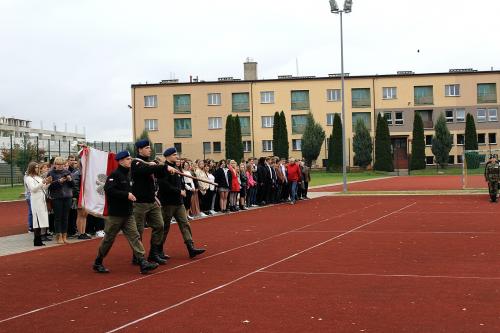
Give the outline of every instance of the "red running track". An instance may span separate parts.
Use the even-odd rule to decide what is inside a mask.
[[[408,332],[500,332],[498,309],[500,298],[500,226],[497,221],[498,205],[488,203],[486,195],[459,196],[328,197],[307,201],[196,221],[192,226],[197,245],[207,247],[208,253],[196,260],[188,260],[177,227],[169,237],[168,252],[174,259],[150,276],[140,276],[129,262],[130,251],[121,235],[105,262],[113,273],[106,275],[95,274],[89,269],[99,242],[95,240],[8,256],[0,257],[2,272],[0,276],[0,332],[37,331],[41,332],[128,331],[151,332]]]
[[[462,176],[399,176],[397,177],[393,177],[377,179],[348,184],[348,191],[414,191],[437,190],[462,190]],[[488,188],[483,176],[471,176],[469,179],[469,184],[468,188]],[[336,185],[334,186],[326,186],[310,189],[311,192],[337,192],[342,191],[342,185]]]
[[[28,206],[25,200],[20,201],[0,202],[0,237],[19,234],[26,233],[28,232]]]

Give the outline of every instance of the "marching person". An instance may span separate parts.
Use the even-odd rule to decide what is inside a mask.
[[[162,205],[161,210],[164,223],[164,231],[161,248],[163,251],[163,246],[167,238],[170,227],[170,222],[173,216],[176,220],[187,248],[190,258],[193,258],[200,254],[204,253],[206,249],[199,249],[194,247],[190,225],[187,218],[187,213],[183,202],[183,198],[186,197],[186,190],[182,188],[181,177],[178,173],[168,174],[158,180],[160,199]],[[173,168],[176,168],[177,154],[176,148],[172,147],[165,150],[163,154],[166,160],[165,164]]]
[[[490,198],[490,202],[497,203],[498,187],[500,179],[500,168],[499,164],[497,160],[497,154],[490,154],[489,159],[485,166],[484,176],[486,181],[488,182],[488,186]]]
[[[168,257],[163,257],[159,255],[161,250],[163,235],[163,221],[159,203],[155,195],[156,189],[156,178],[163,177],[166,173],[167,169],[175,170],[171,168],[167,168],[163,165],[159,165],[155,162],[150,162],[149,159],[152,152],[149,140],[145,139],[135,142],[138,154],[137,158],[132,162],[131,169],[131,174],[133,182],[132,188],[132,192],[136,198],[133,212],[138,231],[142,240],[146,218],[148,225],[152,230],[148,260],[164,265]],[[132,264],[138,264],[137,260],[133,256]]]
[[[115,158],[119,163],[118,168],[111,173],[107,178],[104,188],[106,195],[108,207],[108,217],[105,226],[105,235],[98,250],[98,254],[93,265],[93,269],[99,273],[109,273],[109,270],[103,266],[103,260],[110,250],[120,229],[127,239],[137,261],[140,266],[140,270],[141,274],[145,274],[158,267],[158,263],[151,263],[145,260],[144,256],[145,252],[144,247],[140,240],[140,236],[133,218],[133,203],[137,198],[132,194],[131,189],[130,169],[132,161],[129,151],[123,151],[116,154]]]

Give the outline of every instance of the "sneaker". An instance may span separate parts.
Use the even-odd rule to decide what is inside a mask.
[[[213,210],[208,211],[210,212],[210,214],[214,215],[217,213],[215,212],[217,211]]]
[[[195,218],[191,217],[193,216],[187,215],[187,219],[189,220],[193,220]]]
[[[105,232],[102,230],[100,230],[96,232],[96,237],[104,238],[103,237],[105,236]]]
[[[198,215],[201,217],[207,217],[208,215],[202,212]]]

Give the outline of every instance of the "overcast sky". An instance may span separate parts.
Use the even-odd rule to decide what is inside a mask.
[[[296,58],[299,66],[299,74],[321,76],[340,72],[339,16],[330,13],[329,0],[212,0],[140,0],[0,0],[0,115],[33,120],[33,127],[51,128],[54,122],[61,131],[67,122],[68,130],[82,132],[85,126],[88,140],[131,140],[130,85],[134,83],[152,83],[171,78],[188,81],[190,74],[204,80],[215,80],[223,75],[243,78],[243,63],[248,56],[259,63],[259,78],[274,78],[283,74],[296,74]],[[499,18],[500,0],[469,1],[459,0],[354,0],[353,11],[344,17],[344,39],[345,71],[353,75],[394,73],[399,70],[411,70],[417,72],[444,72],[451,68],[472,68],[480,70],[500,69]]]

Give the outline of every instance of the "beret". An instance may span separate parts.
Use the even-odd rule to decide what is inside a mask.
[[[137,141],[135,144],[136,148],[138,149],[143,148],[147,146],[150,146],[150,144],[149,140],[145,139],[144,139]]]
[[[115,160],[118,161],[124,158],[126,158],[130,156],[130,153],[127,151],[122,151],[118,153],[115,156]]]
[[[167,149],[166,149],[163,154],[166,158],[167,157],[177,152],[176,148],[175,147],[171,147]]]

